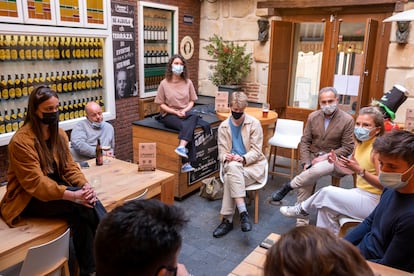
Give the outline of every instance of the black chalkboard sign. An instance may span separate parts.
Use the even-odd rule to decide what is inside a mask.
[[[188,182],[188,186],[190,186],[196,182],[218,171],[219,170],[218,153],[217,139],[218,133],[218,126],[211,128],[211,133],[205,135],[204,131],[199,131],[194,134],[194,139],[196,150],[196,161],[190,163],[196,169],[189,173]]]

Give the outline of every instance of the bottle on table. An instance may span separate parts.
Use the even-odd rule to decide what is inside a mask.
[[[96,165],[99,166],[103,165],[103,151],[101,146],[100,139],[97,140],[96,151]]]

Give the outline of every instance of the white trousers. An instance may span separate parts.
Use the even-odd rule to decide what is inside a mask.
[[[301,203],[301,208],[307,212],[313,207],[317,209],[317,226],[330,229],[332,231],[337,235],[339,232],[340,227],[338,218],[341,214],[353,218],[363,220],[370,214],[379,202],[380,195],[374,194],[358,188],[346,189],[333,186],[328,186],[319,190],[313,195]]]
[[[319,162],[315,164],[310,168],[302,172],[296,176],[292,179],[290,184],[292,188],[297,189],[297,202],[299,203],[309,198],[312,194],[313,188],[317,181],[319,179],[324,176],[328,175],[332,175],[334,172],[334,167],[333,163],[328,162],[328,160],[324,160]]]
[[[232,161],[225,164],[223,169],[224,171],[224,178],[222,206],[220,211],[221,215],[234,215],[236,206],[234,198],[242,198],[246,197],[246,186],[250,185],[257,182],[247,174],[244,169],[243,165],[239,162]]]

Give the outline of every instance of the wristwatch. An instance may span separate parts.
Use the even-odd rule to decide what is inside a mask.
[[[360,177],[364,177],[365,175],[365,169],[363,169],[357,173]]]

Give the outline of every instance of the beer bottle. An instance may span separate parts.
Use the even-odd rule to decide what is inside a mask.
[[[34,87],[38,87],[40,85],[40,81],[37,75],[37,73],[34,73],[33,80]]]
[[[75,118],[74,115],[74,108],[71,100],[68,101],[69,118],[69,119],[73,119]]]
[[[99,88],[103,88],[103,78],[102,74],[101,69],[98,69],[98,76],[99,84]]]
[[[25,60],[25,36],[21,35],[19,36],[18,37],[18,43],[17,47],[18,53],[18,58],[21,60]]]
[[[43,46],[44,50],[43,51],[44,57],[47,61],[48,60],[52,58],[51,53],[50,40],[49,36],[44,36],[43,38],[44,42],[43,40]]]
[[[15,97],[18,98],[22,97],[22,83],[18,75],[19,74],[15,74],[14,84],[15,90]]]
[[[11,109],[11,113],[10,118],[12,126],[12,131],[17,131],[18,129],[18,124],[17,115],[14,111],[14,109]]]
[[[44,85],[45,84],[45,80],[41,71],[39,74],[39,83],[40,85]]]
[[[97,140],[96,151],[96,165],[99,166],[103,165],[103,151],[101,145],[99,137]]]
[[[84,47],[83,45],[84,51],[84,57],[86,58],[90,58],[89,42],[89,38],[84,38]]]
[[[17,35],[11,35],[10,48],[10,54],[11,60],[16,61],[18,59],[17,42]]]
[[[32,78],[30,73],[28,73],[27,82],[27,91],[28,95],[30,95],[34,89],[34,82],[33,78]]]
[[[74,70],[72,70],[71,79],[72,84],[73,88],[73,92],[74,90],[75,92],[81,88],[78,88],[78,85],[77,76]]]
[[[37,54],[37,59],[44,59],[44,38],[43,36],[39,36],[38,35],[36,44]]]
[[[10,35],[4,35],[4,40],[5,56],[5,60],[9,60],[11,59],[11,55],[10,46],[11,39]]]
[[[25,36],[24,42],[24,46],[25,58],[26,60],[30,60],[32,59],[31,52],[31,45],[30,36]]]
[[[70,119],[69,108],[66,102],[67,101],[64,101],[63,110],[64,114],[64,118],[65,120],[69,120]]]
[[[49,86],[53,91],[57,92],[57,88],[56,79],[54,75],[54,72],[51,72],[50,75],[50,82]]]
[[[12,127],[10,115],[8,115],[8,111],[6,109],[5,111],[4,119],[5,123],[5,127],[6,133],[8,133],[12,132]]]
[[[73,99],[73,106],[74,114],[74,118],[78,118],[79,116],[79,109],[78,104],[75,99],[74,101]]]
[[[27,80],[25,78],[23,73],[21,73],[20,79],[20,83],[22,92],[22,96],[28,96],[28,91]]]
[[[66,77],[67,81],[67,88],[68,92],[72,92],[73,89],[74,91],[73,83],[73,79],[71,73],[70,75],[70,71],[67,71]]]
[[[4,100],[7,100],[9,97],[8,86],[7,82],[4,77],[4,75],[1,75],[0,85],[1,91],[1,96],[0,98]]]
[[[33,60],[36,60],[37,58],[37,36],[32,36],[31,39],[30,46],[31,52],[31,56]]]
[[[84,115],[84,109],[83,104],[79,98],[78,100],[78,109],[79,117],[83,117]]]
[[[85,86],[86,84],[86,88],[88,91],[91,87],[91,76],[88,71],[88,69],[86,69],[85,74],[86,83]]]
[[[1,113],[1,110],[0,113],[0,134],[2,134],[6,133],[5,124],[4,118],[3,117]]]
[[[9,97],[10,99],[14,99],[15,97],[15,89],[14,80],[12,79],[10,73],[8,76],[7,84]]]
[[[81,89],[84,90],[86,89],[86,76],[83,70],[83,69],[80,70],[81,82]]]
[[[60,93],[63,91],[62,80],[59,72],[57,70],[56,72],[56,80],[55,78],[56,90],[59,94]]]
[[[101,109],[103,113],[105,109],[104,102],[102,95],[100,95],[99,100],[99,104],[101,108]]]
[[[66,76],[64,71],[62,71],[62,82],[61,80],[62,84],[62,90],[63,92],[67,92],[69,91],[68,88],[68,83],[67,76]]]
[[[24,118],[23,111],[22,113],[20,108],[18,108],[17,115],[18,127],[19,129],[23,126],[24,122]]]
[[[0,35],[0,61],[4,61],[5,59],[5,46],[4,41],[5,43],[4,39],[5,41],[4,35]]]
[[[63,121],[65,120],[64,116],[63,107],[61,103],[60,102],[58,107],[59,113],[59,121]]]

